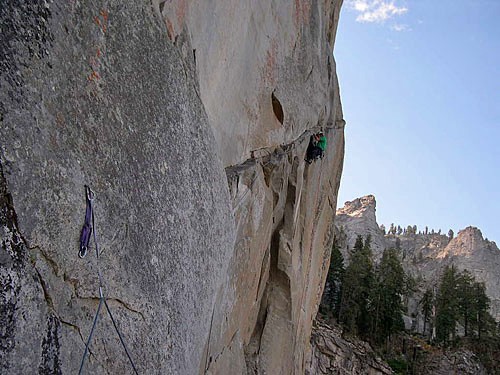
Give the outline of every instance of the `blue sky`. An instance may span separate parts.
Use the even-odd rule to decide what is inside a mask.
[[[334,53],[336,59],[345,120],[346,152],[338,206],[342,207],[345,201],[373,193],[377,199],[377,216],[379,224],[417,225],[420,230],[427,226],[447,232],[450,228],[456,231],[471,225],[481,228],[483,236],[500,244],[500,81],[500,0],[345,0],[340,19]]]

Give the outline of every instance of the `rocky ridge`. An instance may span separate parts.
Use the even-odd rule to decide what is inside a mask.
[[[369,195],[346,203],[344,207],[337,210],[336,225],[342,233],[343,243],[342,250],[344,258],[348,259],[348,248],[352,249],[357,235],[367,236],[371,235],[373,252],[376,259],[380,258],[385,248],[400,246],[402,250],[404,269],[420,282],[420,287],[424,289],[435,285],[444,267],[454,264],[459,270],[468,269],[477,280],[485,283],[487,294],[491,300],[491,312],[495,319],[500,320],[500,291],[497,287],[500,282],[500,251],[494,242],[484,239],[480,230],[474,227],[468,227],[462,230],[452,239],[445,235],[437,234],[407,233],[399,235],[385,234],[380,228],[376,221],[376,201],[374,196]],[[410,308],[416,309],[416,304]]]

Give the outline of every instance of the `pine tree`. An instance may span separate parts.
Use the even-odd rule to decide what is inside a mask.
[[[403,292],[404,300],[403,298],[403,302],[404,310],[408,308],[409,299],[413,296],[417,289],[417,281],[410,275],[405,273],[404,277]],[[402,253],[400,248],[395,248],[398,252],[398,256],[400,259]],[[403,254],[402,259],[406,258]]]
[[[400,259],[398,251],[393,248],[384,250],[381,261],[376,273],[376,284],[372,291],[373,319],[371,337],[376,343],[381,343],[387,340],[391,335],[404,329],[402,296],[404,292],[405,278],[405,274]]]
[[[458,312],[460,313],[462,322],[464,327],[464,334],[466,337],[469,336],[469,331],[470,323],[473,318],[476,314],[475,312],[476,308],[474,304],[474,294],[473,285],[474,279],[468,270],[464,270],[459,274],[457,278],[458,298]]]
[[[455,326],[458,321],[464,326],[464,336],[473,336],[476,331],[479,342],[485,337],[489,337],[496,334],[496,324],[493,318],[489,313],[490,301],[486,293],[486,289],[484,283],[477,282],[470,272],[465,270],[460,273],[459,274],[454,266],[446,268],[442,277],[438,293],[436,298],[437,312],[436,318],[437,340],[445,344],[449,343],[450,336],[455,336]]]
[[[448,232],[448,236],[450,240],[454,238],[454,232],[451,228]]]
[[[353,250],[356,251],[362,250],[363,246],[364,246],[363,241],[363,239],[361,235],[357,235],[357,236]]]
[[[425,336],[427,324],[430,320],[431,315],[434,304],[434,294],[432,290],[431,289],[427,289],[424,294],[421,300],[420,299],[421,310],[424,317],[424,322],[423,333]]]
[[[475,325],[479,339],[481,339],[484,333],[486,333],[490,330],[495,330],[494,323],[492,323],[492,319],[493,319],[489,313],[490,304],[490,300],[486,294],[486,288],[484,283],[476,282],[474,281],[472,286],[473,294],[473,301],[474,311],[476,315],[473,320],[474,320]]]
[[[436,299],[436,306],[437,310],[436,315],[436,326],[437,340],[445,344],[448,344],[450,340],[450,336],[455,337],[455,329],[458,318],[458,307],[459,303],[458,288],[458,277],[456,268],[453,266],[446,268],[443,274]]]
[[[345,271],[344,264],[344,260],[339,248],[337,238],[334,238],[330,260],[330,264],[323,295],[320,307],[323,314],[335,317],[337,320],[340,308],[342,283]]]
[[[368,237],[364,243],[362,237],[358,235],[351,257],[350,263],[345,271],[342,289],[342,296],[339,315],[339,320],[343,325],[347,333],[356,334],[366,337],[369,332],[369,323],[371,318],[369,314],[369,300],[370,292],[373,286],[374,279],[370,243],[370,237]]]
[[[370,258],[372,257],[371,246],[371,241],[372,239],[371,234],[368,234],[365,239],[364,246],[363,244],[363,249],[370,257]]]

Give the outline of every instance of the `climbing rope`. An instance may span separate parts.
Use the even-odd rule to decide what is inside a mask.
[[[86,207],[85,222],[81,232],[79,254],[80,258],[84,258],[88,251],[91,234],[93,234],[94,244],[96,255],[96,265],[99,284],[99,304],[94,318],[92,327],[87,340],[79,371],[79,375],[82,374],[85,361],[90,345],[91,341],[98,319],[103,302],[108,312],[114,327],[119,337],[121,343],[130,362],[135,374],[138,375],[138,372],[114,318],[108,305],[103,291],[104,287],[99,264],[99,247],[97,239],[97,232],[95,224],[94,205],[95,193],[91,190],[89,186],[85,185],[86,201]]]

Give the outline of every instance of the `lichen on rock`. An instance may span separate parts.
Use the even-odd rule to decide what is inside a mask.
[[[214,3],[177,1],[132,2],[111,0],[105,3],[53,0],[30,3],[9,1],[0,11],[0,22],[9,29],[1,37],[0,103],[1,229],[2,326],[0,366],[11,373],[76,373],[99,299],[95,253],[78,259],[78,239],[85,210],[84,184],[89,184],[96,193],[95,209],[105,293],[134,358],[139,358],[138,371],[170,374],[267,372],[302,373],[309,356],[309,337],[326,275],[344,148],[342,109],[332,50],[341,1],[259,2],[259,6],[223,0]],[[126,373],[130,368],[108,318],[100,317],[85,370],[97,374]],[[327,134],[329,146],[325,159],[307,167],[303,161],[309,135],[322,128]]]

